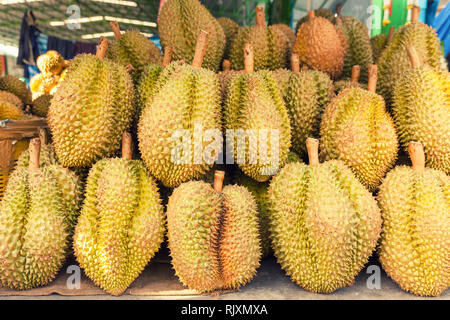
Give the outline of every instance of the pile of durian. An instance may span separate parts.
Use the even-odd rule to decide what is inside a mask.
[[[122,295],[152,259],[167,236],[173,270],[183,284],[199,293],[239,288],[255,278],[261,259],[273,253],[282,269],[302,288],[317,293],[330,293],[352,284],[376,250],[383,269],[404,290],[420,296],[439,296],[450,284],[450,73],[440,67],[439,41],[433,29],[415,20],[384,39],[371,41],[365,25],[352,17],[337,16],[324,10],[312,11],[298,25],[297,34],[283,25],[266,26],[263,8],[257,8],[256,26],[240,27],[228,18],[215,19],[198,0],[167,0],[160,13],[158,26],[164,55],[144,36],[133,29],[122,33],[117,23],[111,24],[116,38],[112,42],[102,38],[96,55],[84,54],[75,57],[52,99],[47,116],[53,142],[47,145],[34,140],[11,176],[0,209],[0,285],[18,290],[49,284],[72,251],[79,265],[94,283],[112,295]]]

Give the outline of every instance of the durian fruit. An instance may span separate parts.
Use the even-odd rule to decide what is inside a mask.
[[[39,132],[40,145],[39,162],[39,166],[40,168],[51,165],[60,165],[59,160],[58,162],[57,156],[51,144],[49,144],[48,138],[48,134],[46,129],[40,129]],[[17,160],[16,164],[16,168],[22,167],[27,168],[29,167],[30,157],[30,151],[29,149],[22,152]]]
[[[225,103],[228,89],[228,86],[232,78],[238,75],[242,75],[246,72],[243,70],[231,70],[231,64],[229,60],[225,59],[224,60],[222,64],[222,71],[218,73],[219,82],[221,90],[221,99],[222,103]]]
[[[12,93],[5,91],[0,91],[0,101],[10,103],[20,108],[24,107],[23,106],[23,103],[20,98],[19,98],[15,95]]]
[[[328,20],[330,23],[335,24],[336,20],[335,15],[331,10],[324,8],[319,8],[314,10],[314,15],[317,17],[322,17]],[[309,21],[309,16],[308,14],[298,20],[295,30],[295,34],[298,34],[298,30],[302,24]]]
[[[357,178],[371,191],[375,190],[388,170],[392,168],[397,157],[398,149],[398,142],[393,120],[386,110],[383,98],[375,93],[377,77],[377,70],[376,65],[369,65],[369,90],[358,88],[346,88],[327,106],[322,117],[320,132],[322,149],[321,156],[324,160],[338,159],[343,161],[354,173]]]
[[[264,8],[256,6],[256,25],[243,27],[239,31],[231,45],[229,59],[231,63],[231,69],[236,70],[240,70],[244,69],[244,59],[243,48],[246,43],[252,45],[254,52],[254,67],[255,71],[264,70],[274,70],[288,66],[290,49],[289,40],[285,33],[279,27],[271,26],[267,27],[265,21]]]
[[[348,46],[344,62],[342,77],[350,77],[352,72],[352,68],[355,64],[360,66],[360,74],[362,82],[366,82],[368,78],[368,66],[373,63],[373,55],[367,26],[357,18],[348,16],[338,16],[337,21],[337,28],[345,35]]]
[[[106,39],[102,37],[96,56],[91,54],[81,54],[74,59],[66,78],[62,83],[54,95],[47,116],[47,120],[52,133],[55,150],[62,165],[69,167],[87,167],[104,157],[110,156],[119,149],[122,133],[130,127],[135,109],[133,105],[135,100],[133,83],[130,76],[124,67],[107,59],[103,60],[104,54],[109,42]]]
[[[163,71],[158,82],[163,81],[164,85],[159,85],[158,91],[146,105],[139,122],[138,129],[139,148],[143,159],[147,167],[155,178],[159,180],[167,187],[174,187],[184,182],[200,177],[208,170],[219,155],[219,150],[207,148],[209,144],[222,146],[222,141],[210,142],[202,139],[204,133],[211,132],[220,133],[221,126],[220,111],[220,90],[217,75],[210,70],[202,69],[202,60],[206,50],[209,35],[203,30],[199,34],[197,44],[196,54],[192,65],[174,63],[174,68],[167,75],[166,71],[172,64],[166,67]],[[200,135],[200,141],[195,137]]]
[[[115,36],[115,40],[109,45],[106,53],[106,57],[124,66],[131,65],[133,69],[131,72],[133,79],[137,82],[145,66],[149,64],[162,64],[162,56],[158,47],[150,40],[137,30],[128,30],[122,34],[118,24],[116,21],[111,21],[110,24]]]
[[[221,26],[224,32],[226,40],[226,43],[224,52],[223,56],[226,60],[228,58],[231,44],[236,36],[239,30],[239,25],[233,20],[229,18],[225,17],[218,17],[217,20]]]
[[[280,23],[281,24],[276,24],[272,26],[278,28],[285,34],[289,42],[289,46],[290,50],[292,48],[294,44],[296,39],[296,35],[294,32],[288,25]]]
[[[382,52],[392,40],[395,31],[395,27],[391,25],[391,27],[388,34],[381,33],[371,38],[370,40],[372,48],[374,63],[377,63],[379,58],[380,57]]]
[[[251,281],[257,270],[261,256],[256,202],[251,193],[244,187],[236,185],[229,185],[222,188],[224,172],[217,171],[215,176],[214,183],[214,188],[208,183],[201,181],[193,181],[184,183],[174,190],[169,199],[167,210],[168,241],[174,269],[181,282],[190,288],[199,292],[207,292],[220,289],[236,289]]]
[[[112,295],[121,295],[127,288],[139,275],[150,260],[159,249],[164,237],[165,223],[163,210],[155,179],[151,177],[141,161],[131,159],[131,136],[128,132],[123,135],[122,158],[103,159],[96,163],[89,172],[86,190],[86,198],[75,230],[74,241],[74,250],[76,258],[86,274],[97,285]]]
[[[338,93],[344,89],[347,88],[353,88],[358,87],[367,90],[368,86],[366,84],[362,84],[357,81],[359,81],[360,71],[361,70],[359,65],[354,65],[352,68],[352,74],[350,79],[342,79],[334,83],[336,93]]]
[[[381,218],[380,211],[375,200],[342,161],[335,160],[319,163],[318,156],[318,140],[308,138],[307,143],[309,158],[309,166],[299,162],[286,165],[271,181],[268,192],[270,229],[273,249],[278,262],[295,283],[308,290],[317,293],[330,293],[340,288],[352,285],[356,276],[367,262],[376,246],[381,229]]]
[[[438,71],[427,65],[422,65],[418,52],[413,46],[407,47],[411,61],[412,69],[406,72],[400,77],[394,90],[392,110],[400,141],[406,151],[411,141],[420,141],[424,146],[427,166],[431,168],[440,170],[450,175],[450,73],[446,71]]]
[[[425,158],[422,145],[417,142],[411,142],[409,149],[413,167],[399,166],[389,172],[381,185],[378,200],[382,212],[383,228],[378,252],[382,266],[389,276],[404,290],[420,296],[438,296],[450,286],[450,177],[443,172],[429,168],[425,168]]]
[[[301,64],[307,66],[311,69],[325,72],[329,74],[331,78],[336,79],[340,77],[342,73],[348,45],[344,35],[331,23],[327,19],[320,17],[315,17],[314,11],[308,12],[309,20],[301,25],[297,33],[297,38],[292,52],[298,54]]]
[[[291,143],[291,132],[289,115],[278,87],[273,77],[269,71],[253,72],[253,47],[247,43],[244,47],[245,65],[245,74],[236,76],[230,81],[224,109],[224,126],[226,130],[227,160],[232,157],[242,171],[252,178],[260,182],[266,181],[273,175],[277,173],[279,168],[285,164]]]
[[[5,119],[12,120],[20,120],[25,118],[25,115],[21,108],[16,105],[9,102],[4,101],[0,100],[0,121]]]
[[[167,0],[162,7],[158,17],[158,32],[161,39],[161,44],[164,49],[169,45],[173,50],[173,60],[184,60],[189,63],[193,61],[197,36],[201,28],[209,34],[209,39],[202,68],[218,71],[222,60],[226,42],[225,34],[220,24],[202,4],[197,0]]]
[[[38,97],[32,101],[32,110],[33,114],[34,114],[41,117],[46,117],[51,103],[51,100],[53,96],[50,94],[43,94]]]
[[[55,75],[59,75],[64,67],[64,59],[59,52],[58,52],[54,50],[50,50],[46,52],[46,53],[39,56],[36,61],[36,64],[41,73]]]
[[[31,97],[31,93],[26,86],[24,82],[20,80],[16,77],[11,75],[5,75],[7,76],[0,77],[0,91],[6,91],[12,93],[18,97],[22,100],[23,104],[27,104],[31,103],[32,98]]]
[[[407,46],[414,46],[422,63],[435,70],[440,70],[442,53],[440,45],[440,41],[435,30],[431,27],[418,21],[420,8],[414,6],[411,23],[401,27],[396,31],[391,42],[382,53],[378,61],[379,73],[379,78],[377,92],[383,96],[388,106],[392,105],[392,95],[397,81],[404,76],[404,74],[412,69],[411,63],[406,50]]]
[[[1,203],[0,212],[0,284],[5,287],[23,290],[45,285],[52,281],[66,259],[70,245],[70,240],[76,218],[78,214],[80,196],[77,192],[78,179],[72,172],[58,165],[50,165],[39,168],[39,138],[30,141],[30,155],[29,167],[19,167],[10,175],[4,197]]]

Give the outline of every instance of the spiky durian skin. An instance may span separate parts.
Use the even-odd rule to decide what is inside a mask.
[[[383,268],[392,279],[399,284],[402,289],[421,296],[438,296],[450,286],[450,178],[441,171],[427,168],[423,171],[419,172],[405,166],[400,166],[389,172],[382,184],[378,196],[378,201],[382,211],[383,227],[378,253]]]
[[[307,79],[311,79],[314,83],[316,88],[316,93],[318,101],[318,105],[322,113],[325,108],[330,102],[335,95],[335,88],[333,82],[330,78],[328,74],[320,71],[314,70],[307,70],[302,72]]]
[[[163,69],[162,66],[155,64],[149,64],[143,68],[142,73],[140,79],[136,88],[137,102],[137,114],[140,116],[148,100],[150,99],[155,95],[157,86],[156,85],[160,74]]]
[[[47,113],[48,113],[48,109],[51,103],[52,95],[48,94],[44,94],[42,95],[41,95],[37,98],[33,100],[32,105],[32,112],[36,115],[42,117],[46,117]]]
[[[52,146],[50,145],[41,145],[40,149],[39,166],[40,167],[42,167],[55,164],[59,164],[56,154]],[[24,167],[24,168],[29,166],[29,150],[24,150],[26,151],[22,152],[17,161],[16,166],[17,167]]]
[[[10,288],[23,290],[47,284],[52,281],[64,262],[67,254],[71,234],[78,211],[80,202],[80,191],[77,187],[77,178],[60,166],[50,165],[30,172],[27,167],[18,167],[9,178],[6,192],[0,208],[0,281],[2,285]]]
[[[24,82],[20,80],[16,77],[11,75],[7,75],[0,78],[0,90],[2,91],[6,91],[10,92],[14,94],[22,100],[23,104],[27,104],[31,103],[32,97],[31,98],[31,93],[26,86]]]
[[[7,91],[0,91],[0,101],[5,102],[7,102],[17,106],[17,107],[22,108],[23,104],[23,103],[20,98],[15,95],[14,94]]]
[[[435,30],[431,27],[420,22],[406,25],[396,31],[393,38],[381,55],[378,61],[378,73],[377,92],[383,96],[388,106],[392,104],[392,95],[397,81],[407,72],[412,69],[411,63],[406,50],[407,46],[414,46],[419,57],[422,63],[427,65],[436,70],[441,69],[441,60],[442,52],[440,46],[440,42]]]
[[[355,277],[364,266],[376,246],[381,230],[381,214],[376,202],[371,195],[359,182],[348,168],[340,161],[333,160],[319,165],[307,166],[301,163],[292,163],[287,165],[271,181],[269,191],[270,228],[273,248],[278,261],[292,280],[307,290],[318,293],[330,293],[342,287],[353,285]]]
[[[374,61],[376,64],[382,52],[386,47],[388,43],[388,35],[383,33],[381,33],[371,38],[370,40],[372,48],[372,52]]]
[[[426,162],[428,167],[444,171],[444,172],[450,175],[450,74],[444,71],[438,72],[427,66],[420,68],[416,68],[408,72],[398,81],[394,92],[392,109],[396,126],[399,136],[400,142],[406,151],[410,141],[420,141],[423,145],[426,157]]]
[[[101,160],[90,170],[86,191],[86,198],[75,230],[74,241],[75,256],[88,277],[96,284],[112,295],[121,295],[127,288],[139,275],[160,247],[164,236],[164,215],[155,180],[149,174],[141,162],[137,161],[115,158]]]
[[[289,116],[282,97],[275,81],[268,71],[237,76],[230,81],[228,94],[224,110],[224,123],[228,136],[230,130],[234,130],[235,137],[227,137],[227,146],[232,146],[234,159],[245,174],[260,182],[266,181],[273,175],[277,173],[279,168],[285,164],[291,143],[291,132]],[[273,134],[277,134],[278,147],[274,155],[272,143]],[[273,156],[277,159],[278,163],[270,163]],[[263,159],[266,150],[267,159]],[[249,143],[253,140],[260,143]],[[250,139],[244,139],[246,134]]]
[[[345,16],[341,17],[342,23],[340,26],[338,23],[337,28],[342,31],[346,38],[347,39],[348,47],[344,62],[344,66],[342,76],[345,77],[350,77],[352,73],[352,67],[358,64],[361,68],[360,77],[361,81],[366,82],[368,75],[368,66],[373,63],[373,55],[367,26],[358,19],[354,17]]]
[[[342,74],[346,52],[347,44],[345,38],[339,30],[326,19],[321,17],[317,17],[310,21],[306,22],[301,25],[297,33],[297,38],[293,50],[299,57],[300,63],[308,66],[312,69],[322,71],[327,73],[334,79],[338,78]]]
[[[137,30],[128,30],[123,33],[120,39],[115,39],[108,47],[106,57],[124,66],[131,65],[135,69],[131,72],[133,79],[137,82],[141,73],[146,65],[151,64],[162,64],[162,56],[160,51],[156,45],[150,40]]]
[[[228,85],[234,76],[245,74],[244,73],[246,72],[243,70],[226,70],[228,71],[223,71],[218,73],[218,77],[221,90],[221,101],[223,105],[226,101],[226,97],[228,93]]]
[[[332,23],[333,24],[335,24],[336,20],[335,15],[331,10],[324,8],[319,8],[315,10],[314,9],[315,16],[318,17],[322,17],[326,19]],[[305,15],[303,18],[299,19],[296,25],[295,32],[297,35],[299,27],[304,23],[310,20],[308,15]]]
[[[288,38],[280,28],[273,26],[268,27],[255,25],[240,28],[238,33],[231,44],[230,55],[231,68],[234,70],[240,70],[244,69],[244,54],[243,49],[245,44],[252,44],[254,55],[254,70],[274,70],[287,67],[290,49]]]
[[[86,167],[91,165],[101,158],[111,155],[119,149],[122,135],[130,127],[134,111],[134,87],[130,76],[123,66],[109,60],[99,60],[96,56],[88,54],[81,54],[74,58],[67,76],[54,95],[47,116],[47,120],[52,133],[55,150],[62,165],[69,167]]]
[[[292,48],[294,44],[296,39],[296,35],[294,32],[288,25],[280,23],[281,24],[276,24],[272,26],[279,28],[283,33],[284,33],[288,40],[289,48],[290,49]]]
[[[217,19],[218,23],[220,24],[224,32],[226,40],[226,44],[223,56],[226,60],[228,58],[231,44],[233,41],[239,30],[239,25],[233,20],[229,18],[225,17],[220,17],[218,18]]]
[[[175,189],[169,200],[167,211],[169,247],[171,252],[172,261],[176,274],[185,285],[200,292],[212,291],[217,289],[236,288],[249,282],[256,273],[261,254],[260,249],[256,203],[250,192],[242,186],[226,186],[221,193],[215,192],[210,184],[200,181],[192,181],[183,184]]]
[[[6,101],[0,101],[0,120],[6,120],[4,119],[15,120],[19,120],[24,119],[25,115],[21,108],[16,105]]]
[[[144,110],[140,119],[138,129],[139,146],[144,162],[154,177],[162,182],[166,187],[175,187],[183,182],[202,176],[213,164],[205,161],[210,159],[198,159],[198,154],[202,155],[209,142],[200,142],[199,150],[194,148],[194,131],[196,127],[203,130],[200,134],[202,134],[207,130],[221,130],[220,110],[220,90],[217,76],[212,71],[200,68],[195,68],[189,65],[179,65]],[[180,137],[172,136],[179,133],[183,136],[191,135],[185,146],[190,148],[191,152],[182,154],[176,151],[180,148]],[[210,154],[215,162],[216,154]]]
[[[168,0],[163,6],[159,14],[158,23],[158,30],[163,48],[170,46],[173,50],[173,60],[185,60],[190,64],[193,59],[197,37],[200,30],[208,31],[208,42],[206,52],[202,66],[205,68],[215,71],[219,70],[221,60],[224,52],[226,40],[224,31],[219,23],[203,5],[197,0]]]
[[[368,87],[367,84],[363,84],[354,82],[350,79],[348,78],[344,79],[343,79],[334,82],[334,86],[336,91],[336,93],[338,93],[344,89],[349,88],[361,88],[367,90]]]
[[[36,61],[36,64],[38,68],[42,73],[46,74],[59,75],[62,70],[64,66],[64,59],[59,52],[58,52],[54,50],[50,50],[46,52],[46,53],[39,56]]]
[[[382,97],[374,93],[358,88],[349,88],[343,90],[326,108],[322,118],[320,130],[322,151],[321,156],[324,160],[336,159],[343,160],[352,170],[358,179],[371,191],[375,190],[388,170],[392,168],[396,160],[398,149],[398,142],[393,120],[385,109],[385,105]]]

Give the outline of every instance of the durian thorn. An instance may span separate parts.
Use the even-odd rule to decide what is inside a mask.
[[[260,6],[257,6],[256,9],[256,14],[255,12],[256,18],[256,25],[259,26],[265,27],[266,26],[265,19],[265,15],[264,8]]]
[[[98,43],[96,55],[100,60],[103,60],[105,56],[109,43],[107,39],[106,38],[102,36],[101,38],[100,36],[99,45]]]
[[[197,41],[195,49],[194,57],[193,59],[192,66],[196,68],[201,68],[204,57],[205,56],[207,47],[209,34],[205,31],[204,30],[200,30],[198,35],[197,37]]]
[[[120,39],[122,36],[119,25],[117,21],[110,21],[110,23],[109,24],[113,32],[116,39]]]
[[[229,60],[225,59],[224,58],[222,65],[222,70],[225,71],[229,71],[231,68],[231,64]]]
[[[368,66],[368,74],[369,72],[368,81],[368,91],[375,93],[376,92],[377,80],[377,65],[373,64],[372,64]]]
[[[170,64],[172,57],[173,51],[172,47],[168,46],[166,48],[165,46],[163,59],[162,66],[164,67]]]
[[[319,151],[319,140],[317,139],[311,138],[307,138],[306,140],[306,144],[309,161],[309,165],[318,165],[319,163],[319,155],[318,157]]]
[[[213,182],[214,190],[217,192],[222,192],[223,188],[223,184],[225,172],[224,171],[216,170],[214,176],[214,184]]]
[[[290,60],[291,64],[291,68],[293,72],[300,72],[300,63],[298,54],[294,53],[291,56]]]
[[[244,70],[246,74],[252,73],[254,70],[254,57],[253,48],[251,44],[247,43],[244,45],[243,51],[244,49]]]
[[[418,23],[419,21],[420,11],[420,7],[418,6],[413,6],[411,10],[411,23]]]
[[[354,65],[352,68],[351,81],[356,84],[357,84],[359,79],[360,73],[360,66],[358,65]]]
[[[131,134],[128,132],[124,132],[122,138],[122,158],[127,160],[131,160],[132,158],[132,141]]]
[[[315,13],[312,9],[311,11],[308,11],[308,16],[310,20],[314,19],[315,17]]]
[[[424,170],[425,166],[425,156],[423,146],[420,142],[418,142],[413,141],[409,143],[408,152],[410,156],[413,170],[417,171],[421,171]]]
[[[44,145],[48,144],[48,134],[46,129],[44,128],[40,128],[39,131],[39,138],[42,144]]]
[[[39,169],[39,164],[40,150],[41,142],[39,138],[35,138],[30,141],[29,148],[30,159],[29,162],[29,170],[34,170]]]
[[[414,46],[410,45],[406,48],[412,67],[415,68],[417,68],[421,66],[421,61],[416,49],[415,48]]]

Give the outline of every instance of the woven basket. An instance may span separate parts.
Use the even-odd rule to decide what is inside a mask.
[[[2,199],[7,185],[8,177],[15,167],[20,154],[24,151],[28,149],[29,141],[33,138],[40,136],[46,136],[46,132],[48,128],[46,121],[43,119],[34,119],[32,120],[8,120],[0,121],[0,200]]]

